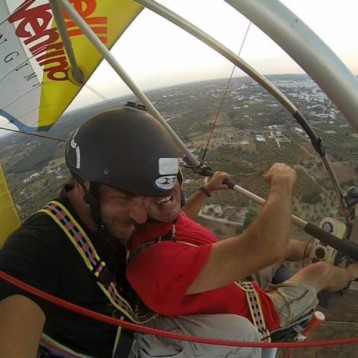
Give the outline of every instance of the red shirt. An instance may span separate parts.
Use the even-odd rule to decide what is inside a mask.
[[[197,314],[231,313],[244,316],[252,321],[245,293],[235,283],[216,289],[196,294],[184,294],[195,279],[208,259],[212,244],[218,241],[215,235],[183,214],[180,214],[175,224],[175,241],[161,241],[150,246],[133,257],[127,268],[127,276],[132,286],[143,301],[150,309],[159,314],[170,316]],[[131,245],[132,251],[145,243],[149,242],[173,229],[174,224],[150,223],[139,228],[134,235]],[[271,300],[259,286],[254,282],[255,288],[260,298],[262,308],[266,322],[266,327],[270,330],[276,329],[279,325],[280,320]]]

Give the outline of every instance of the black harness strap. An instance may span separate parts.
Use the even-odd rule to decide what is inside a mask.
[[[175,224],[173,224],[172,229],[165,234],[154,239],[139,246],[128,254],[127,261],[128,263],[135,257],[148,248],[155,244],[159,242],[166,241],[176,241],[175,236]]]

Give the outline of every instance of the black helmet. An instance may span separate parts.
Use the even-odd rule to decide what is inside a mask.
[[[173,140],[161,124],[141,107],[133,106],[110,110],[101,113],[88,120],[78,128],[67,143],[66,152],[66,163],[73,174],[81,179],[104,184],[132,194],[147,196],[165,196],[174,187],[179,167],[177,150]]]

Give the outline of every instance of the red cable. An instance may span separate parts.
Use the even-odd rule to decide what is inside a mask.
[[[324,346],[350,344],[358,343],[358,337],[356,338],[341,339],[326,341],[304,342],[283,342],[277,343],[238,341],[218,339],[195,336],[173,333],[136,324],[113,318],[82,307],[61,299],[31,286],[9,275],[2,271],[0,271],[0,278],[22,289],[59,306],[80,314],[109,324],[118,326],[135,331],[173,339],[215,345],[243,347],[277,348],[282,348],[295,347],[295,348]]]

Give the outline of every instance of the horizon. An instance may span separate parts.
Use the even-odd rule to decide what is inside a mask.
[[[72,113],[88,108],[113,101],[118,100],[126,99],[126,97],[134,96],[135,97],[133,93],[130,92],[109,98],[106,100],[102,99],[98,99],[98,101],[85,104],[81,104],[77,106],[72,107],[68,107],[63,113],[59,119],[61,122],[61,118]],[[150,92],[159,91],[176,87],[199,84],[205,82],[224,81],[228,82],[229,78],[225,77],[216,78],[204,79],[193,81],[173,84],[166,86],[154,88],[147,88],[144,92],[148,93]],[[29,135],[35,135],[43,133],[48,133],[48,131],[43,131],[31,133],[18,131],[20,130],[12,124],[13,128],[10,127],[6,129],[0,129],[0,138],[2,137],[20,134]],[[282,77],[286,76],[299,77],[305,77],[315,83],[310,77],[307,73],[281,73],[277,74],[268,74],[264,77]],[[259,86],[260,86],[256,81],[249,76],[245,74],[230,78],[230,82],[234,79],[238,79],[242,78],[249,79],[254,82]],[[56,125],[56,121],[49,130],[50,132],[52,127]],[[1,117],[0,119],[0,127],[1,125]],[[47,139],[46,135],[43,136]],[[261,88],[266,91],[263,87]]]

